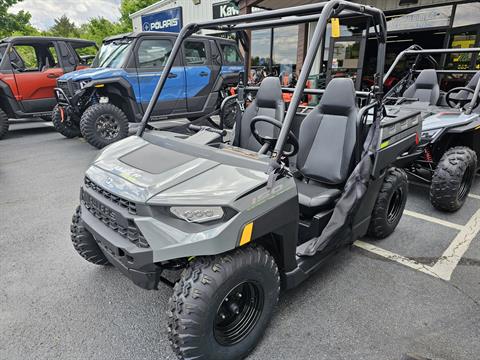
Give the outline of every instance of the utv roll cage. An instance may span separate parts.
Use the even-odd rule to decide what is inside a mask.
[[[379,105],[383,97],[383,78],[385,62],[386,38],[386,20],[383,12],[373,7],[340,0],[334,0],[325,2],[243,15],[203,22],[189,24],[183,27],[176,40],[161,76],[154,91],[150,102],[143,116],[137,135],[142,137],[152,112],[165,84],[176,57],[184,40],[191,35],[203,29],[208,30],[214,30],[227,33],[235,33],[246,53],[245,58],[245,65],[248,69],[249,55],[247,30],[253,30],[306,23],[318,21],[307,51],[301,71],[289,106],[274,150],[271,155],[270,168],[271,174],[279,165],[284,147],[296,112],[305,89],[307,80],[319,48],[324,46],[324,37],[329,19],[334,18],[342,19],[357,16],[369,17],[372,21],[374,32],[378,41],[377,62],[376,72],[371,95]],[[243,73],[243,83],[246,84],[248,74]],[[375,111],[374,122],[379,121],[379,117]]]
[[[389,93],[402,83],[403,80],[410,78],[416,73],[420,73],[422,71],[417,68],[422,58],[425,58],[431,62],[434,66],[436,74],[475,74],[480,70],[469,70],[455,69],[449,70],[441,69],[437,69],[438,65],[437,61],[431,55],[440,54],[444,55],[447,54],[480,53],[480,48],[461,48],[439,49],[424,49],[418,45],[413,45],[399,53],[390,67],[383,77],[383,82],[385,83],[395,68],[401,60],[410,56],[417,56],[407,75],[392,88]],[[470,102],[465,108],[465,112],[467,115],[472,113],[476,100],[480,93],[480,77],[475,88],[474,93]],[[387,101],[388,99],[388,93],[387,95]]]

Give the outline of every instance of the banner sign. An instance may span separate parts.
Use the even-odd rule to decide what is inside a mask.
[[[212,5],[213,15],[213,19],[216,19],[228,17],[239,15],[240,13],[238,6],[233,3],[234,2],[228,1],[224,1],[226,2],[216,3]]]
[[[143,15],[141,19],[142,21],[142,31],[153,31],[174,32],[179,33],[182,27],[182,8],[180,7],[170,9],[166,10],[155,13]]]

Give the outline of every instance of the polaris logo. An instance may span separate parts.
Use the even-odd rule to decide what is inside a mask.
[[[156,30],[162,30],[167,28],[174,27],[178,26],[179,20],[178,18],[174,18],[172,19],[168,19],[166,20],[153,22],[149,24],[150,23],[145,23],[144,25],[144,29],[145,31]]]

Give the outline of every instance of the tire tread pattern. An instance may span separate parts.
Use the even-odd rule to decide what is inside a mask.
[[[0,139],[1,139],[8,133],[9,127],[9,119],[7,114],[0,108]]]
[[[218,287],[220,282],[232,274],[236,266],[247,266],[255,264],[260,264],[273,273],[277,280],[278,285],[275,304],[277,304],[280,291],[280,277],[278,268],[274,259],[262,246],[249,246],[236,249],[230,253],[214,256],[208,256],[194,259],[183,272],[181,277],[174,287],[168,306],[168,337],[173,350],[177,357],[182,360],[208,360],[208,356],[200,352],[197,340],[205,331],[201,324],[202,308],[197,304],[200,302],[208,306],[208,294]]]
[[[475,152],[470,148],[461,146],[457,146],[449,149],[445,152],[436,167],[432,180],[430,188],[430,200],[432,204],[436,209],[449,212],[457,211],[461,207],[465,201],[467,196],[459,202],[457,194],[458,194],[464,173],[470,165],[472,168],[472,183],[475,175],[477,164],[477,157]]]
[[[59,107],[60,106],[56,105],[52,112],[52,122],[55,129],[58,132],[67,138],[73,138],[77,137],[81,135],[80,129],[75,123],[71,123],[71,126],[67,126],[63,121],[62,123]]]

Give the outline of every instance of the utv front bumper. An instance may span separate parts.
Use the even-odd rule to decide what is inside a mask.
[[[82,188],[81,193],[81,217],[86,229],[92,234],[101,250],[112,264],[137,285],[147,290],[156,289],[162,272],[162,268],[153,262],[153,252],[151,248],[134,244],[130,239],[131,229],[127,229],[125,234],[123,229],[128,228],[128,212],[119,207],[115,207],[109,204],[95,193]],[[118,221],[118,224],[114,225],[107,219]]]

